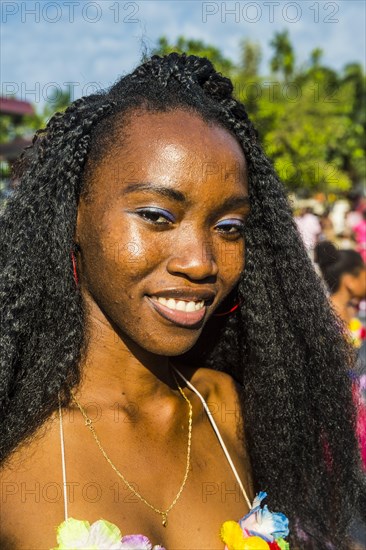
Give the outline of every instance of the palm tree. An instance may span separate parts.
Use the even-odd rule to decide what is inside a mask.
[[[295,62],[295,57],[293,48],[289,38],[288,32],[286,29],[285,31],[276,33],[270,44],[274,51],[274,54],[270,62],[270,65],[273,72],[278,73],[282,73],[284,79],[286,82],[293,73]]]

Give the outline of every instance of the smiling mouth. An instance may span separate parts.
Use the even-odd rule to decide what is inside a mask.
[[[149,302],[157,313],[158,313],[165,319],[170,321],[179,326],[190,327],[200,324],[205,316],[207,308],[204,300],[198,301],[190,301],[176,300],[173,298],[165,298],[153,296],[146,296]]]

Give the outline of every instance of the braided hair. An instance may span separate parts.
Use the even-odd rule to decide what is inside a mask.
[[[365,503],[365,490],[359,475],[358,449],[354,433],[354,413],[347,371],[352,365],[352,352],[340,336],[341,328],[330,308],[321,283],[309,260],[293,220],[284,189],[261,146],[243,105],[234,98],[232,82],[218,73],[207,59],[173,53],[164,57],[154,56],[106,90],[73,102],[63,114],[55,113],[45,129],[36,133],[31,147],[23,153],[16,170],[21,183],[8,202],[0,220],[2,238],[0,288],[2,315],[2,335],[0,341],[0,360],[1,460],[5,460],[18,445],[27,441],[57,408],[59,391],[66,406],[70,401],[70,390],[80,382],[80,364],[87,347],[86,315],[80,290],[75,288],[70,257],[80,196],[89,201],[93,192],[89,175],[113,142],[117,129],[139,110],[158,112],[183,109],[196,113],[204,120],[222,126],[235,137],[241,146],[247,161],[251,210],[246,226],[245,268],[236,289],[242,303],[232,316],[209,319],[196,345],[180,359],[228,373],[238,382],[255,489],[268,491],[270,508],[282,510],[291,520],[292,541],[297,547],[324,550],[332,543],[339,550],[349,548],[345,537],[355,508]]]

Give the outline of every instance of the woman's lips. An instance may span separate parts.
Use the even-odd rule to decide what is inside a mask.
[[[206,306],[199,310],[190,312],[171,309],[157,301],[153,300],[150,296],[145,296],[154,309],[156,311],[165,319],[170,321],[177,325],[188,327],[196,325],[202,321],[205,315],[206,311]]]

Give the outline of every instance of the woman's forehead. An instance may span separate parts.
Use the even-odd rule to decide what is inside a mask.
[[[131,116],[123,127],[116,128],[113,141],[110,148],[105,157],[109,161],[113,159],[117,165],[126,164],[133,156],[140,164],[161,162],[194,164],[198,167],[201,161],[202,170],[208,170],[208,163],[215,164],[220,171],[225,171],[225,164],[231,172],[234,165],[238,165],[239,169],[245,170],[246,166],[244,154],[238,140],[227,130],[218,124],[204,121],[198,114],[182,110],[177,110],[168,112],[140,112],[135,116]],[[211,172],[215,168],[211,166]],[[106,164],[110,166],[110,161]]]
[[[93,188],[97,187],[100,192],[114,195],[125,187],[135,183],[145,182],[193,191],[201,187],[204,193],[211,193],[210,184],[218,184],[236,193],[247,188],[247,174],[245,158],[240,145],[234,136],[227,130],[218,124],[204,121],[200,115],[182,110],[166,112],[139,112],[125,120],[126,124],[117,126],[108,153],[102,156],[96,167],[92,171]]]

